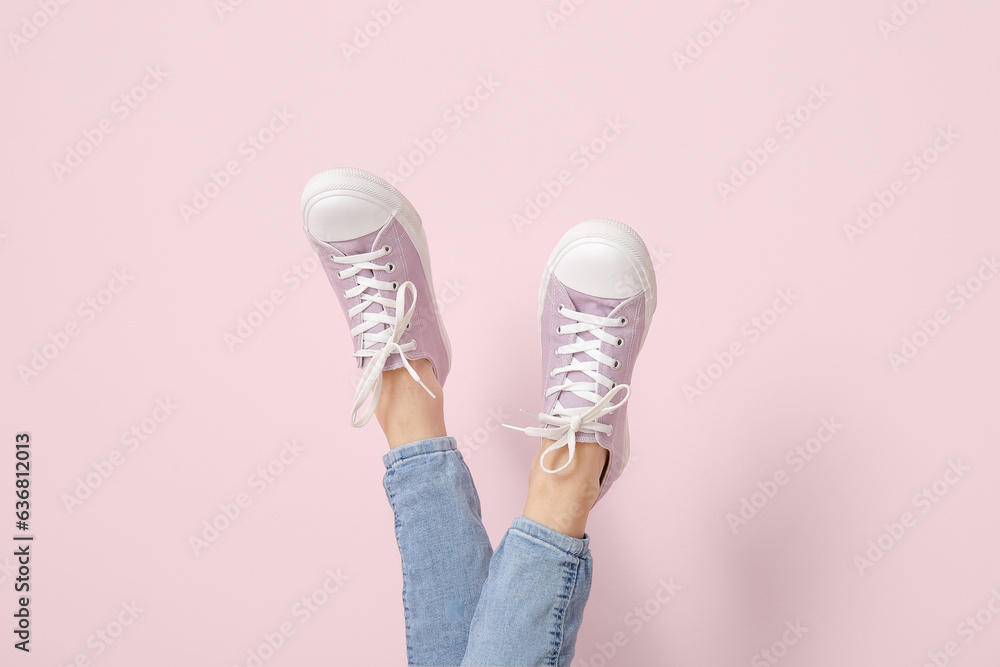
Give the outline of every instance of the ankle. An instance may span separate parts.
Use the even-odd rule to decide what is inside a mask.
[[[551,444],[552,440],[544,440],[529,472],[529,490],[523,516],[562,533],[578,539],[584,536],[586,522],[600,492],[600,476],[608,456],[608,451],[596,443],[578,443],[573,460],[566,469],[556,473],[545,472],[540,465],[541,454]],[[564,463],[567,456],[563,449],[546,456],[546,465],[551,469],[557,468]]]
[[[443,391],[435,376],[430,362],[425,359],[411,361],[412,367],[436,397],[432,396],[402,368],[383,372],[381,393],[375,415],[391,448],[419,440],[447,436],[443,406]]]

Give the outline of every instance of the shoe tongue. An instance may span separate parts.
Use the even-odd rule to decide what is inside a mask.
[[[346,256],[362,254],[371,252],[378,236],[381,230],[377,230],[364,236],[349,240],[344,241],[326,242],[326,244],[335,249]],[[371,271],[362,271],[360,275],[367,275],[370,277],[373,275]]]
[[[606,317],[621,303],[623,299],[597,297],[564,286],[563,286],[571,303],[566,306],[577,312]],[[570,391],[561,391],[557,397],[557,405],[566,408],[591,407],[594,403]],[[591,377],[581,371],[572,371],[565,376],[568,381],[596,384]],[[575,358],[582,362],[594,361],[587,353],[576,353]],[[595,340],[593,333],[588,331],[576,335],[586,341]],[[596,393],[603,395],[607,390],[597,384],[598,389]],[[601,366],[598,372],[606,371],[607,367]],[[565,364],[559,365],[568,365],[572,362],[568,358]],[[575,341],[575,337],[571,340],[567,337],[567,343]],[[560,356],[560,361],[567,358]]]
[[[574,290],[564,285],[564,288],[573,305],[572,309],[578,312],[605,317],[624,300],[620,298],[608,298],[598,297]]]

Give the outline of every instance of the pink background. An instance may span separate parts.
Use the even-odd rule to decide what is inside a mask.
[[[891,33],[892,1],[638,3],[584,2],[557,23],[558,2],[467,3],[401,0],[388,15],[385,2],[244,2],[222,15],[211,3],[70,2],[49,20],[36,1],[14,0],[2,9],[4,215],[0,219],[0,305],[6,315],[2,349],[2,540],[12,545],[14,434],[32,434],[32,653],[12,650],[13,547],[0,549],[2,664],[173,665],[240,665],[284,622],[295,630],[264,665],[405,664],[400,566],[381,478],[383,442],[375,425],[358,432],[348,425],[353,366],[345,323],[301,233],[299,195],[309,175],[332,166],[357,166],[385,175],[439,127],[444,139],[399,186],[424,217],[455,364],[447,388],[449,428],[466,450],[494,542],[522,507],[534,441],[493,426],[490,409],[519,424],[540,405],[535,299],[544,259],[570,224],[606,216],[634,226],[658,256],[659,307],[634,380],[630,411],[634,463],[591,519],[596,577],[573,665],[773,665],[758,653],[774,646],[782,665],[923,665],[954,641],[948,665],[988,667],[1000,661],[1000,621],[986,605],[1000,585],[998,410],[1000,283],[981,262],[1000,252],[997,197],[1000,6],[989,0],[900,4],[916,13]],[[251,503],[197,555],[188,540],[243,492]],[[844,228],[897,179],[900,193],[876,223],[851,240]],[[764,143],[777,148],[732,196],[722,197],[717,185]],[[527,227],[511,221],[564,169],[573,180]],[[231,349],[225,338],[275,289],[281,301],[247,340]],[[843,428],[798,471],[785,455],[813,438],[825,417]],[[189,222],[181,212],[231,159],[240,170]],[[68,175],[53,167],[104,120],[112,129]],[[754,341],[743,325],[767,313],[779,290],[791,290],[796,302]],[[594,161],[573,161],[610,118],[626,126]],[[374,13],[393,18],[349,62],[342,50]],[[275,108],[294,115],[253,158],[240,144],[267,127]],[[329,569],[343,582],[304,623],[294,605],[321,589]],[[117,452],[118,466],[87,498],[67,509],[76,487]],[[762,487],[774,496],[734,533],[726,517]],[[269,484],[251,476],[278,458],[286,440],[303,449]],[[97,639],[133,601],[142,611],[111,644]],[[920,351],[895,369],[890,359],[923,322],[935,336],[915,335]],[[684,396],[701,369],[718,377],[700,397]],[[727,369],[709,366],[736,340],[745,348]],[[857,564],[880,538],[890,549],[868,568]],[[793,646],[781,647],[787,622],[809,628]],[[21,376],[36,351],[54,357],[35,375]],[[699,38],[706,46],[685,66],[674,57]],[[473,100],[481,76],[499,82],[496,91]],[[663,606],[655,594],[671,580],[682,588]],[[447,111],[464,101],[474,109],[459,125]],[[777,122],[798,111],[802,120],[792,134]],[[166,73],[137,92],[148,67]],[[121,440],[132,427],[148,429],[143,441]],[[155,410],[158,398],[176,405],[169,416]],[[926,148],[929,169],[909,169]],[[813,87],[830,95],[806,108]],[[124,118],[121,96],[137,101]],[[958,284],[980,291],[959,299]],[[90,316],[88,298],[105,302]]]

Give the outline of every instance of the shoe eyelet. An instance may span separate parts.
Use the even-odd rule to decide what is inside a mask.
[[[336,273],[338,279],[344,279],[341,271],[338,271],[337,274]]]
[[[347,296],[347,291],[343,291],[342,294],[344,298],[351,298]]]
[[[557,335],[561,335],[562,334],[561,329],[561,325],[560,325],[556,327],[556,333]]]
[[[558,357],[562,356],[562,353],[557,350],[557,351],[554,352],[554,356]]]
[[[553,369],[551,372],[550,370],[549,376],[550,378],[554,378],[556,375],[555,371]]]
[[[614,381],[613,383],[612,381],[610,389],[614,389],[617,385]]]
[[[625,317],[622,317],[620,320],[620,325],[625,326],[623,325],[627,325],[628,321],[629,320]]]
[[[393,281],[391,284],[392,288],[394,291],[398,290],[399,284],[397,281]]]
[[[390,262],[386,266],[386,272],[391,274],[395,272],[396,268],[395,264]]]
[[[407,323],[405,330],[408,331],[412,328],[412,323]]]
[[[617,370],[621,367],[621,363],[618,359],[614,360],[614,365],[611,367],[615,370]]]
[[[561,304],[560,303],[557,309],[557,312],[562,313],[565,307]]]
[[[329,259],[334,260],[336,259],[336,256],[331,254],[330,256],[329,254]]]
[[[387,245],[382,246],[382,250],[386,253],[391,253],[391,246]]]
[[[616,340],[615,347],[620,348],[622,347],[624,343],[624,339],[620,337]]]

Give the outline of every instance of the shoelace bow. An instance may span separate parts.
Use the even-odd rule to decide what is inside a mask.
[[[508,425],[503,426],[521,431],[532,437],[544,437],[555,441],[541,454],[540,465],[547,473],[557,473],[569,466],[574,457],[578,433],[611,433],[612,427],[597,420],[613,412],[626,402],[630,394],[630,387],[625,384],[616,384],[600,372],[601,364],[615,369],[620,368],[620,362],[600,351],[601,343],[606,342],[621,348],[624,340],[607,332],[603,328],[626,326],[627,318],[609,318],[573,311],[561,305],[558,313],[574,322],[568,325],[560,325],[555,332],[559,335],[575,334],[574,342],[558,347],[555,351],[556,356],[570,355],[570,364],[551,370],[550,377],[564,374],[563,382],[547,388],[545,398],[559,392],[568,391],[592,403],[589,407],[562,407],[558,401],[551,414],[539,413],[537,419],[547,426],[521,428]],[[563,447],[568,447],[567,461],[557,469],[546,467],[545,456]],[[590,377],[594,382],[569,381],[570,372],[581,372]],[[587,341],[578,335],[583,332],[590,332],[595,338]],[[600,385],[609,390],[602,396],[597,393]],[[620,393],[625,393],[619,401],[613,402]],[[587,361],[581,360],[578,356],[590,357]]]
[[[358,358],[371,357],[358,386],[351,415],[351,424],[356,427],[362,427],[369,421],[377,406],[382,387],[382,372],[391,354],[398,354],[410,376],[424,388],[432,397],[436,397],[411,366],[405,353],[415,350],[416,343],[413,339],[400,345],[400,340],[408,328],[416,306],[417,289],[412,282],[381,281],[369,276],[359,275],[364,270],[394,271],[392,263],[382,265],[372,262],[391,253],[391,247],[387,245],[372,252],[340,257],[330,254],[330,259],[338,264],[344,264],[349,266],[337,273],[339,279],[355,277],[356,286],[343,292],[346,298],[361,297],[361,302],[348,310],[351,319],[360,313],[363,321],[351,330],[352,337],[361,335],[361,347],[353,353]],[[357,414],[369,396],[373,395],[362,417],[358,421]],[[395,298],[389,298],[381,295],[381,291],[395,291]],[[387,327],[377,332],[369,331],[383,323]],[[367,311],[372,304],[379,306],[374,312]],[[388,315],[387,308],[394,309],[394,315]],[[384,344],[378,349],[372,349],[379,344]],[[407,294],[411,296],[407,307]]]

